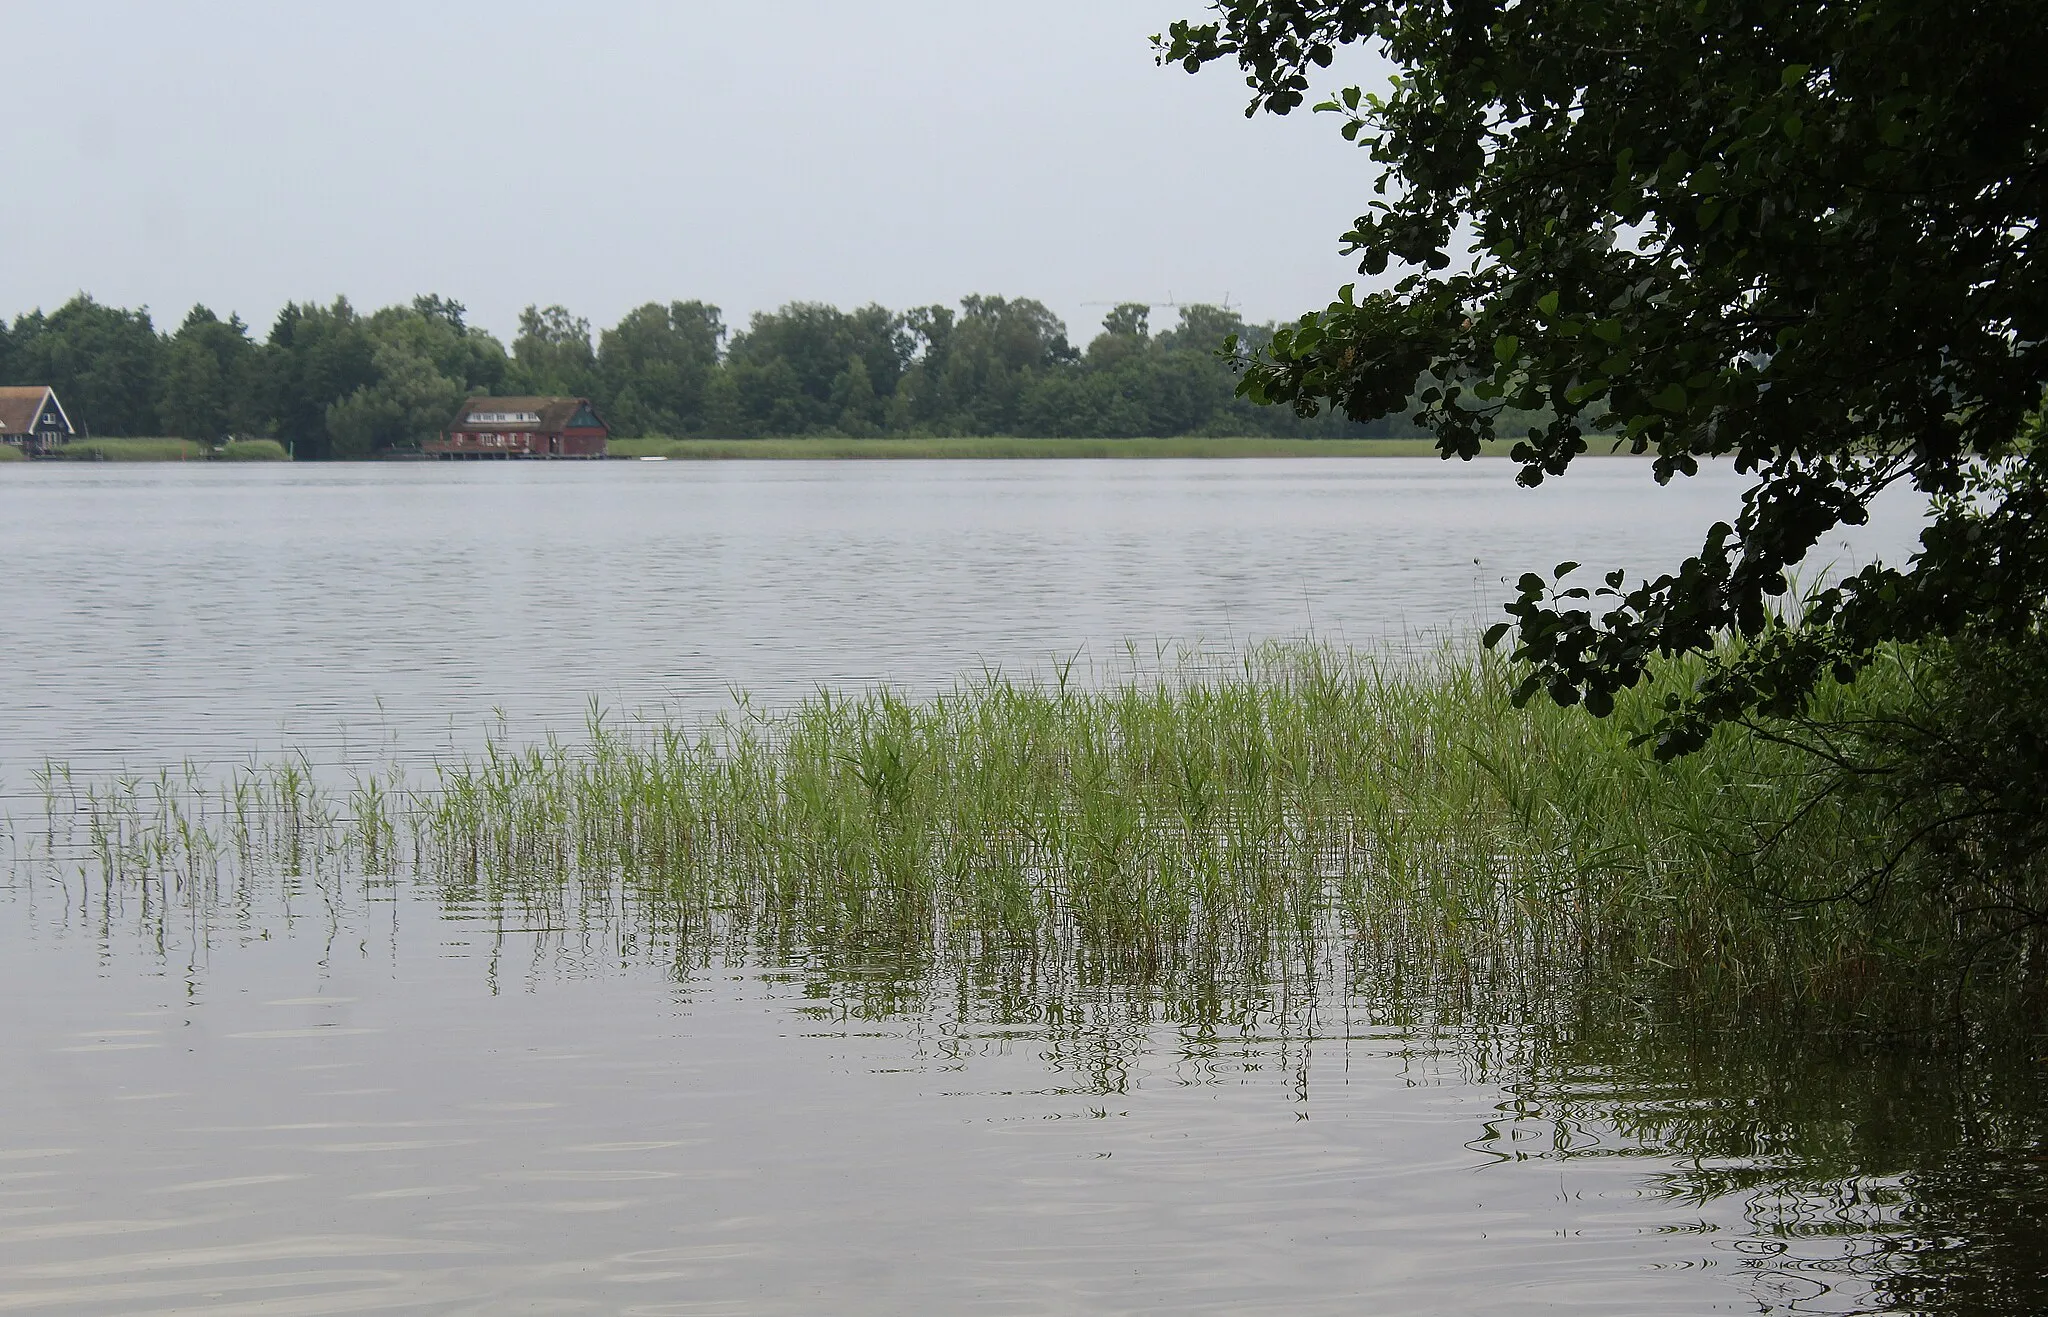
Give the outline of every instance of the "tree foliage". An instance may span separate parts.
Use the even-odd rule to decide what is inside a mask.
[[[154,388],[162,345],[146,310],[124,310],[103,305],[82,294],[46,317],[39,311],[17,318],[11,334],[10,369],[21,382],[54,385],[69,411],[94,418],[92,424],[100,433],[150,433],[155,416]]]
[[[264,428],[265,420],[258,402],[261,390],[259,352],[244,323],[235,315],[224,321],[203,305],[194,307],[176,333],[164,343],[158,366],[155,395],[159,429],[172,436],[204,443],[217,443],[234,434],[254,434]]]
[[[876,304],[845,312],[824,304],[798,302],[774,312],[757,314],[732,343],[729,362],[744,427],[756,434],[798,434],[828,430],[857,436],[878,433],[883,426],[882,399],[893,392],[909,361],[913,344],[899,317]]]
[[[597,360],[598,389],[607,404],[606,418],[623,433],[695,434],[732,427],[731,402],[715,385],[727,331],[719,308],[697,301],[648,304],[628,313],[617,326],[602,333]]]
[[[331,306],[288,304],[280,313],[267,340],[268,368],[265,373],[268,410],[276,425],[275,437],[287,443],[297,457],[319,459],[338,455],[328,429],[329,410],[335,403],[376,382],[376,346],[362,320],[345,298],[337,298]]]
[[[1216,307],[1185,306],[1175,329],[1152,335],[1147,306],[1119,307],[1087,354],[1072,349],[1060,318],[1034,299],[971,295],[957,309],[935,305],[898,313],[875,304],[851,310],[804,301],[755,315],[730,341],[721,310],[698,300],[644,304],[601,333],[562,305],[525,308],[510,348],[467,321],[462,303],[428,294],[363,316],[348,302],[287,304],[261,342],[239,320],[197,305],[172,335],[156,335],[147,312],[112,309],[81,296],[48,316],[37,311],[0,324],[0,383],[54,383],[75,421],[100,434],[167,434],[212,444],[233,436],[279,438],[301,459],[360,458],[412,450],[445,426],[466,395],[561,395],[591,397],[616,434],[743,438],[794,435],[1002,435],[1115,437],[1184,434],[1360,436],[1388,433],[1391,424],[1361,425],[1336,415],[1305,419],[1235,397],[1235,377],[1217,349],[1231,333],[1261,343],[1273,333]]]
[[[463,306],[441,297],[417,297],[409,307],[383,308],[361,323],[371,347],[372,378],[327,406],[325,419],[331,457],[361,459],[392,451],[414,451],[445,428],[465,397],[492,393],[505,383],[508,371],[504,348],[488,334],[465,326]]]
[[[577,317],[559,304],[543,309],[530,305],[522,312],[512,350],[513,374],[521,391],[544,396],[589,396],[597,381],[596,357],[588,319]]]
[[[1397,275],[1386,291],[1343,294],[1247,356],[1246,397],[1369,418],[1400,407],[1418,376],[1431,377],[1415,415],[1447,457],[1472,457],[1510,409],[1546,413],[1513,447],[1525,485],[1560,475],[1596,441],[1651,455],[1660,482],[1724,458],[1755,478],[1734,523],[1711,526],[1698,553],[1655,579],[1574,585],[1571,564],[1523,577],[1511,624],[1531,673],[1522,690],[1603,711],[1660,656],[1707,649],[1732,633],[1745,641],[1695,693],[1670,696],[1657,749],[1682,754],[1731,717],[1796,710],[1822,676],[1851,677],[1889,642],[1954,636],[2021,637],[2038,629],[2048,577],[2048,533],[2034,513],[2043,457],[2023,439],[2048,379],[2048,256],[2039,233],[2048,173],[2048,83],[2034,67],[2043,11],[2030,0],[1993,0],[1966,10],[1927,0],[1221,0],[1211,21],[1180,22],[1158,41],[1162,59],[1189,69],[1234,61],[1254,91],[1249,114],[1295,110],[1346,46],[1384,54],[1399,75],[1384,91],[1346,86],[1321,104],[1378,169],[1371,202],[1344,240],[1366,276]],[[1911,563],[1867,569],[1818,593],[1796,623],[1783,621],[1790,573],[1830,530],[1864,522],[1878,493],[1904,483],[1936,497],[1936,515]]]

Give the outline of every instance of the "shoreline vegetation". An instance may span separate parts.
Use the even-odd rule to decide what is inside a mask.
[[[235,439],[215,446],[172,437],[97,437],[72,441],[44,460],[83,462],[288,461],[290,456],[282,444],[270,439]]]
[[[1515,710],[1499,657],[1456,647],[1410,663],[1298,644],[1161,662],[1100,686],[983,677],[923,698],[874,689],[685,723],[622,719],[593,708],[584,735],[530,746],[501,742],[409,782],[395,769],[322,785],[292,757],[215,778],[197,769],[87,783],[52,768],[42,781],[44,814],[0,825],[0,848],[83,942],[137,938],[173,980],[207,976],[218,952],[291,935],[347,950],[363,917],[456,945],[489,992],[528,990],[547,964],[575,978],[629,967],[664,975],[695,1001],[712,978],[770,978],[817,1017],[927,1035],[950,1072],[991,1044],[1037,1053],[1058,1093],[1117,1097],[1150,1085],[1282,1083],[1307,1117],[1314,1043],[1364,1045],[1428,1084],[1436,1071],[1501,1091],[1471,1113],[1473,1154],[1500,1160],[1646,1157],[1636,1191],[1693,1220],[1717,1200],[1741,1211],[1768,1259],[1792,1240],[1822,1240],[1829,1280],[1859,1278],[1919,1313],[2038,1309],[2039,1163],[2048,1117],[2040,1014],[2013,986],[2022,946],[1962,991],[1973,931],[1955,907],[1899,887],[1870,902],[1813,899],[1883,854],[1887,830],[1853,809],[1809,810],[1815,764],[1784,745],[1728,727],[1699,755],[1661,765],[1629,741],[1655,710],[1645,692],[1602,721],[1542,700]],[[1869,686],[1825,692],[1834,719],[1855,719]],[[416,895],[451,924],[399,918],[396,903]]]
[[[196,305],[178,326],[159,329],[147,310],[106,306],[83,294],[61,307],[0,320],[0,381],[52,386],[80,432],[98,435],[168,435],[211,445],[231,436],[272,437],[302,461],[413,455],[445,429],[466,397],[560,395],[589,398],[613,435],[687,440],[988,438],[1026,436],[1079,440],[1253,436],[1295,440],[1413,438],[1425,433],[1401,413],[1359,422],[1326,408],[1270,408],[1238,394],[1243,355],[1273,341],[1281,326],[1249,323],[1227,307],[1180,305],[1176,323],[1154,326],[1151,306],[1133,303],[1113,308],[1089,341],[1070,340],[1067,324],[1035,299],[970,294],[953,306],[842,308],[797,301],[729,328],[719,307],[696,301],[647,303],[601,331],[561,306],[527,307],[509,343],[468,322],[462,304],[432,294],[362,314],[347,300],[287,305],[260,338],[243,320]],[[1503,433],[1533,418],[1503,413]]]
[[[916,979],[1070,960],[1104,984],[1182,989],[1282,974],[1313,946],[1342,946],[1358,965],[1504,1001],[1599,1000],[1626,1012],[1744,1019],[1763,1009],[1844,1035],[1940,1034],[1963,1009],[2015,1018],[2035,935],[2000,930],[1954,891],[1915,882],[1892,853],[1899,826],[1867,799],[1831,787],[1828,764],[1784,737],[1724,726],[1699,754],[1659,763],[1635,741],[1654,722],[1662,690],[1697,679],[1704,661],[1673,662],[1602,720],[1540,700],[1514,708],[1505,661],[1464,647],[1405,662],[1303,643],[1189,660],[1098,686],[986,676],[930,696],[827,692],[782,711],[749,704],[701,723],[620,720],[594,708],[583,738],[496,744],[417,780],[394,768],[332,788],[289,759],[211,780],[196,770],[89,783],[53,767],[41,779],[44,818],[10,823],[13,862],[168,908],[260,881],[343,875],[423,883],[447,900],[562,911],[580,900],[645,905],[672,937],[757,955],[883,960]],[[1847,728],[1912,686],[1910,658],[1821,694],[1814,716]],[[1880,869],[1888,881],[1867,900],[1834,895]]]
[[[1022,438],[979,436],[856,439],[808,436],[734,440],[649,438],[610,440],[610,457],[618,461],[651,458],[680,461],[805,460],[912,460],[1366,458],[1440,456],[1432,441],[1420,439],[1308,440],[1253,436],[1219,437],[1186,436],[1118,439]],[[275,440],[234,440],[217,447],[166,437],[126,438],[79,439],[46,460],[95,462],[290,461],[291,455]],[[1501,440],[1486,446],[1482,456],[1506,458],[1511,443]],[[16,450],[0,444],[0,462],[22,458]]]
[[[1433,441],[1418,439],[1294,439],[1263,437],[1207,437],[1191,436],[1114,439],[957,437],[855,439],[810,437],[732,440],[649,438],[611,440],[611,456],[618,458],[656,457],[684,461],[758,460],[1145,459],[1332,458],[1437,457]],[[1505,456],[1510,444],[1502,443],[1489,448],[1488,456]]]

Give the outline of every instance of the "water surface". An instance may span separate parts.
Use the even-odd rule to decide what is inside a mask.
[[[1708,524],[1735,511],[1742,482],[1726,469],[1658,488],[1645,461],[1593,460],[1538,491],[1516,488],[1508,462],[1392,458],[1359,460],[240,465],[21,464],[0,473],[0,520],[30,553],[0,581],[0,615],[33,658],[0,709],[0,792],[21,792],[46,756],[89,772],[294,751],[328,764],[381,751],[411,756],[474,743],[499,718],[515,734],[580,729],[592,697],[614,710],[722,708],[740,687],[769,702],[878,681],[929,690],[988,667],[1042,672],[1060,660],[1112,674],[1178,645],[1235,648],[1258,639],[1309,634],[1360,645],[1399,644],[1496,616],[1517,575],[1573,557],[1592,568],[1664,566],[1696,547]],[[1825,549],[1829,562],[1903,548],[1911,527],[1899,517]]]
[[[232,884],[108,883],[67,861],[0,868],[0,1312],[1347,1313],[2017,1312],[2044,1300],[2041,1069],[1955,1040],[1913,1049],[1821,1041],[1760,1018],[1665,1020],[1570,1000],[1508,1001],[1427,990],[1335,938],[1233,978],[1055,972],[1035,953],[973,973],[885,946],[726,942],[643,893],[597,886],[569,901],[440,887],[409,874],[242,872]],[[21,837],[35,827],[34,769],[54,757],[84,775],[299,751],[320,765],[408,760],[580,723],[587,704],[701,713],[746,687],[772,703],[827,685],[941,686],[984,667],[1114,673],[1165,648],[1314,634],[1371,645],[1464,627],[1507,594],[1500,579],[1571,556],[1601,568],[1673,558],[1736,502],[1729,472],[1659,491],[1640,462],[1598,462],[1539,492],[1515,490],[1503,463],[1356,462],[794,464],[0,470],[0,514],[45,565],[4,579],[4,617],[38,657],[0,711],[0,775]],[[1906,543],[1903,522],[1829,550],[1848,560]]]
[[[909,971],[883,949],[801,945],[772,960],[682,932],[660,907],[621,892],[558,903],[463,897],[402,881],[264,878],[199,899],[46,875],[0,888],[0,1110],[0,1311],[860,1313],[984,1311],[1045,1313],[2020,1312],[2044,1299],[2041,1076],[1966,1047],[1931,1054],[1817,1040],[1762,1020],[1655,1025],[1558,1002],[1418,1000],[1340,944],[1320,944],[1281,977],[1184,984],[1005,967],[990,975]]]

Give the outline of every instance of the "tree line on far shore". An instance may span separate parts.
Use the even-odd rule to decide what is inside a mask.
[[[753,316],[745,329],[730,333],[718,307],[695,301],[644,304],[601,333],[561,306],[527,308],[509,350],[495,335],[466,323],[462,304],[436,295],[362,314],[348,302],[288,304],[263,338],[240,319],[195,306],[174,332],[159,333],[146,310],[108,307],[82,294],[52,313],[32,312],[0,325],[0,382],[54,385],[75,423],[97,435],[164,435],[212,443],[232,436],[277,438],[303,458],[360,458],[415,448],[446,426],[465,396],[557,394],[591,397],[618,436],[708,437],[949,435],[1108,438],[1197,435],[1329,438],[1387,437],[1412,432],[1403,415],[1364,424],[1328,412],[1309,418],[1235,397],[1236,375],[1217,350],[1233,334],[1248,348],[1271,341],[1275,325],[1249,325],[1225,307],[1182,305],[1175,324],[1155,331],[1145,304],[1119,304],[1084,350],[1070,345],[1064,323],[1035,299],[980,296],[905,311],[799,302]]]

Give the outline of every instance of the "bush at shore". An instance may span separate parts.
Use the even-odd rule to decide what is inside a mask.
[[[274,439],[243,439],[226,442],[214,455],[217,460],[232,461],[287,461],[291,458],[284,446]]]

